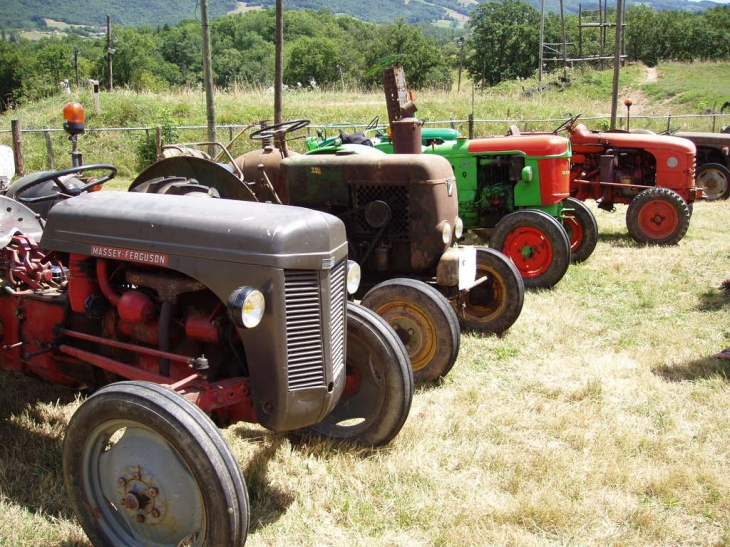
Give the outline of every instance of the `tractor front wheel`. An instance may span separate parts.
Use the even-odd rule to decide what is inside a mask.
[[[391,327],[376,313],[362,306],[347,302],[347,339],[346,380],[344,392],[333,411],[321,422],[306,429],[320,436],[366,446],[379,446],[387,443],[395,437],[405,422],[409,413],[414,389],[414,380],[406,349]]]
[[[460,329],[456,313],[442,294],[426,283],[414,279],[398,278],[380,283],[368,291],[361,301],[362,305],[372,310],[387,321],[404,344],[408,352],[416,383],[435,381],[449,372],[453,366],[458,355],[460,340]]]
[[[696,182],[697,186],[702,188],[704,200],[726,200],[730,195],[730,170],[726,167],[718,163],[707,163],[702,165],[697,169],[696,176]]]
[[[496,224],[490,238],[490,247],[502,252],[513,261],[521,275],[526,287],[550,288],[560,281],[566,272],[570,262],[570,243],[566,232],[556,219],[543,211],[531,209],[525,209],[508,214]]]
[[[462,330],[467,330],[500,334],[512,326],[521,313],[524,300],[524,285],[523,280],[513,262],[500,252],[492,248],[480,247],[476,249],[476,280],[486,278],[452,304],[456,309]]]
[[[634,197],[627,208],[626,221],[628,232],[636,242],[660,245],[675,245],[682,239],[688,230],[691,214],[688,205],[680,195],[672,190],[660,187],[643,190]]]
[[[93,544],[99,546],[225,545],[242,546],[245,542],[249,525],[247,490],[237,461],[218,428],[198,407],[170,389],[148,382],[131,381],[111,384],[96,392],[83,403],[71,418],[63,445],[63,472],[71,503],[84,530]]]
[[[591,210],[581,201],[572,197],[563,200],[563,209],[564,213],[562,221],[564,227],[568,235],[570,246],[572,263],[579,263],[584,261],[590,257],[596,246],[598,241],[598,227],[596,219]]]

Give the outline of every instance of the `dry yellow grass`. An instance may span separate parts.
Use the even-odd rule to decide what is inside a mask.
[[[726,545],[730,523],[730,470],[727,465],[730,430],[729,362],[711,357],[730,343],[727,312],[730,296],[718,288],[728,274],[730,202],[696,203],[690,230],[678,247],[660,248],[636,245],[626,234],[623,205],[614,215],[596,209],[601,238],[592,258],[572,268],[553,290],[528,291],[522,316],[504,337],[465,335],[458,363],[442,384],[418,388],[409,420],[395,441],[381,450],[364,450],[323,442],[295,444],[287,436],[242,423],[225,431],[242,467],[250,490],[252,521],[249,546],[381,546],[385,547],[595,545],[619,546]],[[0,545],[87,545],[68,508],[58,461],[63,427],[77,404],[73,394],[34,380],[0,373],[0,511]]]

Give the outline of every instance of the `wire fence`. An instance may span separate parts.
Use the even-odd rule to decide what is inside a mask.
[[[617,130],[640,129],[649,130],[658,133],[672,133],[679,130],[718,133],[730,125],[730,113],[712,113],[708,114],[617,116]],[[66,133],[60,128],[22,128],[17,121],[12,121],[10,130],[0,129],[0,144],[6,143],[12,146],[15,163],[15,172],[19,176],[25,172],[24,136],[45,139],[45,146],[36,142],[27,147],[33,150],[34,158],[28,163],[38,170],[38,163],[44,163],[50,170],[55,168],[55,149],[59,147]],[[423,127],[446,127],[458,130],[461,134],[470,138],[491,135],[504,135],[510,126],[515,126],[521,131],[551,131],[564,122],[566,118],[530,119],[498,119],[478,118],[471,115],[466,119],[424,120]],[[86,135],[110,135],[114,133],[122,133],[139,138],[144,136],[147,142],[156,142],[159,149],[161,126],[154,126],[85,128]],[[304,131],[305,136],[318,135],[326,137],[338,134],[340,130],[355,132],[373,128],[370,122],[360,123],[355,122],[342,124],[310,124]],[[180,138],[179,142],[199,142],[208,140],[208,125],[180,125],[170,127]],[[252,127],[248,124],[216,125],[217,140],[225,145],[231,142],[241,131]],[[607,131],[610,127],[610,118],[603,116],[580,117],[579,120],[591,129]],[[102,147],[93,153],[100,162],[109,162],[102,157],[105,152],[118,157],[120,152]],[[130,138],[119,146],[134,146]],[[386,128],[383,123],[378,129]]]

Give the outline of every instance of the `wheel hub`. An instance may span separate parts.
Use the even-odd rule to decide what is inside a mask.
[[[151,478],[142,474],[142,466],[132,466],[125,469],[117,481],[118,491],[121,499],[120,504],[137,523],[157,524],[163,515],[164,496]]]
[[[535,251],[534,247],[530,246],[524,246],[521,250],[520,252],[521,256],[525,259],[529,259],[533,257],[535,253]]]

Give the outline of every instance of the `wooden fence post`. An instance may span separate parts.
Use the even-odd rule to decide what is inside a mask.
[[[160,158],[162,153],[162,129],[161,125],[155,126],[156,141],[156,158]]]
[[[16,167],[16,175],[19,177],[24,175],[22,147],[21,126],[19,120],[11,120],[11,126],[13,145],[15,165]]]
[[[44,133],[45,137],[47,151],[48,165],[49,170],[55,170],[55,163],[53,150],[50,131],[49,132],[47,125],[43,128],[45,129]]]

